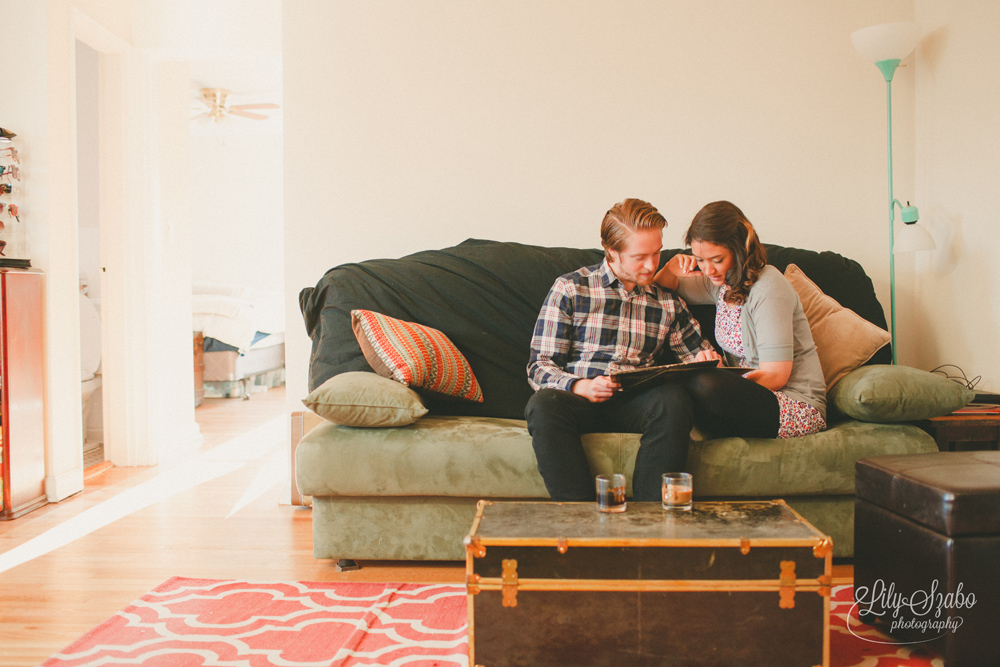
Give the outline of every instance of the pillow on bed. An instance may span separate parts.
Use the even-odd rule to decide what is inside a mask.
[[[891,340],[889,333],[861,317],[851,310],[843,307],[834,299],[825,294],[794,264],[789,264],[784,273],[799,297],[814,340],[828,391],[846,374],[862,365]]]
[[[376,373],[406,385],[449,396],[481,403],[484,399],[478,383],[466,359],[448,337],[439,330],[411,322],[407,322],[367,310],[352,310],[352,326],[356,337],[366,359]]]
[[[416,392],[396,382],[369,372],[347,372],[330,378],[302,401],[311,410],[328,421],[345,426],[358,427],[396,427],[411,424],[428,412]]]
[[[847,374],[828,394],[828,403],[844,414],[860,421],[887,423],[929,419],[951,413],[972,401],[975,395],[973,391],[954,381],[926,371],[906,366],[873,365],[856,369]]]

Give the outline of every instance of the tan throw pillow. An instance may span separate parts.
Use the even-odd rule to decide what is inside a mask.
[[[828,391],[847,373],[868,361],[877,351],[891,340],[889,333],[842,306],[834,299],[826,295],[794,264],[788,264],[784,274],[798,294],[814,340]]]
[[[331,377],[302,401],[311,410],[328,421],[345,426],[358,427],[395,427],[411,424],[428,412],[417,393],[404,385],[369,372],[347,372]]]

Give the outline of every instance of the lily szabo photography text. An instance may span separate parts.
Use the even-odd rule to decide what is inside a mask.
[[[877,579],[871,588],[860,586],[855,589],[855,601],[862,621],[867,622],[890,613],[892,619],[890,631],[901,629],[918,629],[923,632],[934,631],[943,634],[949,631],[954,632],[964,623],[961,616],[950,616],[946,612],[963,609],[971,609],[976,603],[975,593],[965,593],[961,581],[954,592],[943,593],[939,591],[939,583],[936,579],[932,581],[929,590],[915,590],[908,597],[896,592],[894,583],[887,584],[881,579]]]

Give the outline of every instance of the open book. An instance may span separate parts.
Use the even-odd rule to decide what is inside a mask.
[[[755,369],[750,368],[726,366],[719,366],[719,361],[715,360],[672,364],[640,368],[632,370],[612,372],[607,375],[620,384],[623,390],[643,389],[659,385],[678,378],[693,371],[717,368],[743,375]]]

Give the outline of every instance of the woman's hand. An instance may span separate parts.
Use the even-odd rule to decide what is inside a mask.
[[[721,362],[722,358],[720,354],[714,350],[707,350],[701,349],[696,355],[695,360],[696,362],[712,360],[716,360]]]
[[[675,290],[678,285],[678,278],[696,275],[702,275],[697,266],[697,262],[693,256],[681,253],[678,253],[672,257],[654,277],[654,281],[659,285],[668,289]]]
[[[694,256],[682,253],[678,253],[668,260],[667,266],[673,267],[671,269],[677,276],[682,277],[692,275],[701,275],[701,271],[698,267],[696,258]]]

